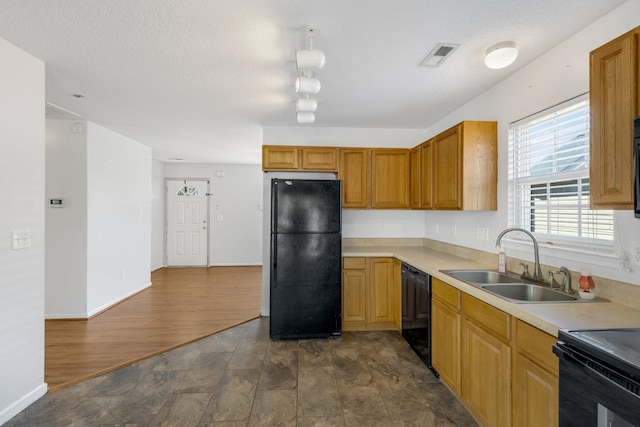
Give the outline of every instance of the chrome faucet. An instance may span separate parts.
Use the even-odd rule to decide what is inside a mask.
[[[498,236],[496,242],[496,246],[500,246],[501,238],[506,234],[512,231],[519,231],[524,233],[528,235],[532,239],[534,248],[534,258],[535,262],[533,274],[531,279],[542,281],[544,280],[540,265],[539,258],[538,244],[536,239],[534,235],[529,231],[522,228],[513,227],[503,230]]]

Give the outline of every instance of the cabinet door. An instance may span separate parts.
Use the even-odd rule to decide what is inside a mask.
[[[371,206],[374,208],[390,209],[407,208],[410,206],[409,197],[410,151],[406,149],[371,149],[371,172],[372,176],[371,193]]]
[[[373,323],[382,322],[393,322],[395,309],[394,304],[393,269],[393,263],[392,258],[370,258],[370,293],[369,322]]]
[[[513,425],[525,427],[558,426],[558,377],[552,374],[521,354],[517,354],[514,361],[513,396],[514,402]]]
[[[590,61],[590,107],[591,113],[590,136],[591,140],[590,175],[590,200],[592,206],[604,209],[633,209],[633,174],[632,121],[638,112],[638,30],[634,30],[591,52]]]
[[[402,330],[402,285],[401,262],[400,260],[393,258],[393,269],[394,275],[393,279],[394,295],[394,299],[393,303],[394,309],[394,323],[398,330]]]
[[[426,209],[433,209],[433,203],[433,146],[432,141],[426,141],[420,146],[421,166],[421,183],[420,188],[421,194],[420,196],[421,208]]]
[[[432,362],[434,367],[444,382],[458,395],[460,394],[460,313],[436,298],[432,299]]]
[[[292,146],[262,146],[262,168],[264,171],[271,170],[295,170],[299,169],[299,152],[298,147]]]
[[[319,171],[331,171],[336,172],[338,168],[338,162],[337,149],[333,147],[301,147],[302,157],[302,170]]]
[[[462,331],[462,362],[461,389],[462,401],[484,426],[506,426],[511,424],[511,362],[510,347],[506,344],[469,320],[464,320]]]
[[[343,270],[343,297],[342,301],[343,307],[342,322],[366,322],[366,270]]]
[[[412,209],[420,209],[422,205],[421,197],[422,193],[421,189],[422,179],[421,156],[421,146],[417,146],[411,150],[410,155],[410,200]]]
[[[461,124],[444,132],[433,139],[432,144],[433,165],[434,169],[433,174],[433,208],[438,209],[462,209],[461,180],[461,162],[462,156],[461,131]]]
[[[369,207],[369,193],[370,195],[369,184],[370,180],[369,149],[339,149],[339,163],[338,178],[343,181],[342,208],[365,208]]]

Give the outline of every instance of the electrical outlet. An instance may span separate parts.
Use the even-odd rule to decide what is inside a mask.
[[[633,242],[630,242],[630,263],[635,266],[640,266],[640,242],[635,241],[631,241]]]
[[[485,240],[483,241],[489,240],[488,235],[489,235],[489,231],[488,227],[476,227],[476,238],[479,240]]]

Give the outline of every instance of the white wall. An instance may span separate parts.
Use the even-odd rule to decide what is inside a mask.
[[[45,214],[46,255],[45,260],[45,317],[50,318],[82,318],[87,316],[87,152],[86,123],[68,120],[48,119],[46,123]],[[64,204],[62,208],[51,208],[46,205],[51,198],[63,198]],[[72,131],[72,126],[77,123],[81,125],[82,132],[77,133]]]
[[[3,199],[0,208],[0,321],[0,424],[2,424],[47,392],[44,377],[44,230],[44,186],[45,123],[44,119],[45,93],[45,68],[43,62],[27,54],[0,38],[0,91],[1,95],[0,110],[0,193]],[[31,230],[31,247],[26,249],[10,250],[11,230]]]
[[[87,126],[87,181],[88,199],[87,214],[88,218],[87,237],[87,311],[90,316],[145,288],[150,286],[151,222],[151,148],[88,121]]]
[[[344,128],[322,127],[288,126],[265,126],[263,133],[263,145],[272,145],[327,146],[360,147],[370,147],[405,148],[416,146],[426,139],[425,129],[397,129],[375,128]]]
[[[210,265],[217,266],[242,265],[262,265],[262,173],[260,165],[231,165],[183,163],[164,163],[164,174],[166,178],[205,178],[210,180],[210,200],[209,255]],[[166,187],[163,182],[162,192],[166,192]],[[218,216],[222,216],[222,220],[217,220]],[[221,173],[225,176],[217,176]]]
[[[434,135],[463,120],[498,120],[499,165],[498,212],[426,212],[426,237],[488,251],[495,251],[495,240],[500,231],[507,226],[507,148],[509,123],[589,91],[589,52],[599,46],[633,28],[640,25],[640,1],[634,0],[626,3],[581,31],[492,88],[461,107],[427,130],[427,135]],[[615,258],[597,257],[590,259],[583,254],[560,253],[547,245],[540,248],[541,262],[556,266],[565,265],[572,270],[579,270],[584,266],[589,266],[594,274],[640,285],[640,268],[628,272],[618,266]],[[622,248],[628,252],[630,240],[640,241],[640,221],[633,219],[632,211],[619,211],[616,219],[620,229],[616,237]],[[507,256],[515,256],[532,260],[531,249],[525,247],[520,251],[507,249]],[[489,227],[489,240],[476,240],[476,227]],[[452,232],[452,225],[456,225],[456,236]],[[612,265],[595,265],[599,263]],[[439,232],[435,231],[438,224]]]
[[[152,162],[152,184],[151,207],[152,222],[151,227],[151,270],[153,271],[164,266],[165,254],[165,216],[164,163],[154,159]]]

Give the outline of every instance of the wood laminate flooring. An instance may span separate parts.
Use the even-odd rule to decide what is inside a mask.
[[[262,267],[164,268],[151,273],[152,286],[88,320],[46,320],[45,325],[45,378],[50,392],[134,363],[259,317],[261,301]]]

